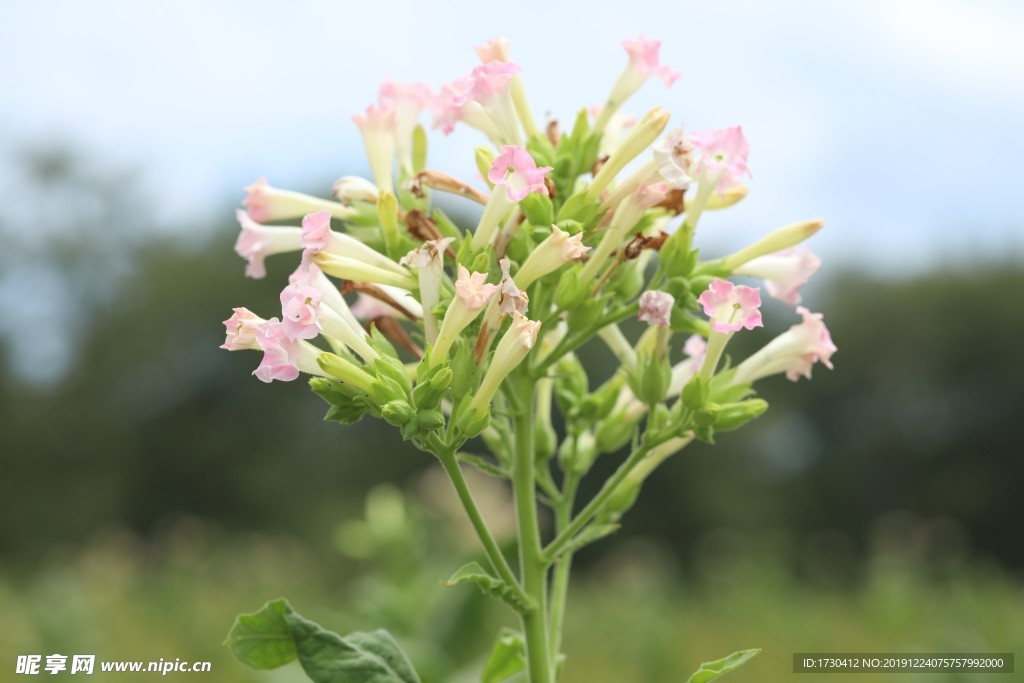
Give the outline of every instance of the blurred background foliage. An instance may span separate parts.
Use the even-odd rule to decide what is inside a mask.
[[[229,197],[217,219],[169,230],[148,220],[150,202],[134,171],[106,168],[92,157],[58,145],[24,151],[19,175],[0,190],[0,351],[0,661],[25,653],[94,653],[108,659],[213,660],[216,681],[302,680],[298,671],[255,674],[234,663],[220,643],[235,614],[282,594],[302,613],[338,631],[387,627],[409,648],[426,681],[473,680],[490,635],[508,619],[468,589],[443,589],[437,582],[475,553],[471,539],[433,463],[383,424],[368,420],[347,429],[321,422],[324,406],[302,383],[265,385],[250,377],[257,355],[221,352],[222,320],[239,304],[270,315],[291,261],[271,258],[267,280],[246,280],[231,246],[236,234]],[[617,537],[581,552],[567,635],[568,664],[567,681],[676,680],[699,663],[748,646],[766,650],[742,676],[759,681],[789,680],[793,651],[1010,651],[1024,641],[1024,495],[1019,423],[1023,410],[1024,269],[1017,261],[961,261],[951,254],[949,262],[909,276],[826,269],[805,296],[812,310],[822,310],[839,348],[834,373],[817,366],[814,380],[795,387],[778,377],[758,387],[773,409],[750,427],[676,455],[651,480]],[[498,531],[512,524],[507,493],[492,479],[473,480]],[[737,356],[796,322],[791,311],[770,307],[769,328],[736,338]],[[597,345],[583,357],[600,374],[611,358]],[[618,458],[605,456],[592,479],[614,468]],[[969,680],[953,675],[919,680]]]

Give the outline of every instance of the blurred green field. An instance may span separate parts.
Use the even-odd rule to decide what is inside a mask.
[[[339,632],[388,627],[409,651],[426,683],[476,681],[492,633],[512,619],[468,587],[444,588],[439,582],[459,563],[450,558],[471,557],[459,523],[430,487],[425,497],[408,500],[390,486],[373,490],[364,516],[339,525],[331,549],[316,549],[290,537],[265,535],[231,536],[191,517],[169,520],[148,542],[123,531],[108,531],[80,550],[55,551],[42,567],[25,576],[9,570],[0,575],[0,661],[12,664],[17,654],[96,654],[98,659],[167,660],[176,658],[212,661],[210,680],[225,682],[304,681],[301,669],[290,667],[274,672],[252,672],[236,662],[221,642],[235,613],[253,611],[269,599],[284,595],[304,614]],[[566,682],[681,681],[701,662],[742,648],[763,647],[761,655],[731,679],[764,682],[817,679],[790,673],[793,651],[906,652],[1008,652],[1024,643],[1024,589],[995,566],[981,563],[935,566],[912,541],[924,521],[907,518],[880,523],[875,552],[862,579],[838,586],[825,570],[815,581],[796,581],[771,551],[772,543],[719,530],[701,542],[693,571],[686,571],[658,544],[635,537],[587,565],[571,597],[566,639]],[[913,676],[921,682],[980,680],[961,674]],[[93,680],[126,680],[123,674],[95,674]],[[199,680],[199,674],[171,674],[166,680]],[[139,681],[158,678],[154,673],[137,675]]]

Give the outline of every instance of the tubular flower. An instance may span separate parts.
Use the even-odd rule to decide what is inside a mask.
[[[690,175],[690,169],[693,162],[692,155],[693,147],[686,137],[683,128],[679,127],[668,132],[653,148],[654,161],[661,177],[674,189],[686,189],[693,181]]]
[[[696,164],[696,174],[721,174],[716,188],[720,194],[733,186],[740,184],[742,175],[750,175],[747,162],[749,148],[740,126],[735,126],[715,130],[691,133],[690,142],[695,150],[700,152],[700,157]]]
[[[345,205],[349,206],[358,201],[370,203],[376,203],[380,191],[376,185],[366,179],[356,176],[344,176],[335,182],[332,189],[334,196]]]
[[[657,76],[668,87],[674,84],[681,75],[669,66],[660,64],[659,57],[661,41],[652,39],[645,39],[641,34],[637,40],[622,40],[621,45],[627,52],[629,56],[629,69],[633,70],[636,75],[645,79],[651,76]]]
[[[672,309],[675,303],[675,299],[671,294],[658,290],[648,290],[643,293],[639,300],[639,306],[638,319],[653,325],[669,326]]]
[[[541,323],[529,319],[517,312],[513,312],[511,325],[498,343],[489,367],[471,403],[471,409],[475,415],[480,416],[486,413],[490,403],[505,377],[523,360],[535,344]]]
[[[465,266],[460,264],[458,268],[458,278],[455,284],[456,295],[449,306],[443,319],[439,333],[430,355],[430,363],[432,367],[439,365],[447,356],[451,346],[462,331],[473,322],[498,291],[498,285],[486,283],[487,273],[470,272]]]
[[[508,48],[509,42],[507,38],[500,37],[496,37],[491,39],[486,43],[475,48],[475,50],[482,63],[499,62],[510,62]]]
[[[230,351],[243,350],[254,350],[259,348],[255,338],[257,325],[267,322],[245,307],[233,308],[233,315],[224,322],[226,330],[226,338],[224,344],[219,347]]]
[[[733,274],[757,277],[763,279],[769,295],[774,298],[790,305],[798,305],[801,301],[800,289],[820,267],[822,261],[807,248],[799,249],[794,247],[771,254],[755,258],[735,269]]]
[[[412,266],[417,271],[425,329],[425,334],[428,341],[432,343],[437,338],[438,330],[437,323],[433,310],[439,300],[443,271],[445,251],[454,240],[453,238],[445,238],[438,240],[431,240],[426,242],[421,246],[411,251],[400,260],[400,264]]]
[[[338,219],[347,219],[353,215],[353,210],[341,204],[302,193],[280,189],[270,186],[264,178],[259,178],[256,182],[245,188],[247,196],[242,202],[251,218],[258,223],[297,218],[315,210],[326,210]]]
[[[823,314],[812,312],[801,306],[796,309],[803,319],[801,323],[794,325],[786,332],[777,337],[744,361],[737,367],[733,382],[740,384],[749,383],[774,374],[785,373],[787,378],[795,382],[802,376],[810,380],[812,367],[818,361],[832,370],[831,357],[837,350],[823,321]]]
[[[433,106],[434,96],[429,86],[422,83],[400,84],[390,80],[380,87],[379,98],[383,106],[393,111],[395,119],[395,144],[399,164],[408,176],[412,174],[412,142],[413,134],[420,112],[429,109]]]
[[[518,271],[515,277],[516,284],[525,290],[535,281],[556,270],[565,264],[582,259],[592,248],[582,243],[583,233],[572,235],[566,231],[561,230],[557,225],[551,225],[552,233],[532,251]]]
[[[763,325],[760,310],[761,301],[759,289],[745,286],[737,286],[726,280],[715,278],[705,292],[697,299],[703,307],[704,312],[711,320],[712,329],[718,332],[729,333],[744,328],[749,330]]]
[[[526,293],[520,290],[509,273],[510,261],[506,257],[498,262],[502,272],[502,278],[499,286],[497,302],[500,313],[506,315],[511,315],[514,311],[524,316],[527,312],[529,299]]]
[[[503,145],[499,156],[495,158],[488,173],[488,179],[495,187],[495,192],[499,186],[506,188],[508,199],[512,202],[519,202],[532,192],[548,195],[548,190],[545,184],[545,177],[553,168],[548,166],[538,168],[532,156],[523,146]]]
[[[282,316],[281,329],[290,342],[300,339],[311,339],[317,337],[322,330],[317,313],[320,303],[324,297],[324,293],[309,285],[308,280],[292,283],[283,289],[280,295],[282,310]]]
[[[323,375],[316,360],[320,352],[316,347],[302,340],[292,341],[286,334],[282,324],[276,317],[257,325],[255,335],[255,340],[258,346],[264,353],[261,363],[253,373],[260,380],[268,383],[274,380],[291,381],[297,379],[300,373]]]
[[[267,275],[264,260],[268,256],[302,249],[300,228],[277,226],[264,226],[253,220],[245,210],[236,210],[236,217],[242,228],[234,246],[235,252],[247,260],[245,275],[259,280]]]
[[[286,301],[290,302],[292,313],[303,313],[302,304],[310,308],[313,318],[306,320],[306,334],[311,332],[309,325],[313,323],[334,347],[341,344],[356,352],[360,357],[369,360],[376,359],[379,355],[369,342],[369,336],[352,313],[339,290],[314,263],[305,260],[289,279],[290,286],[296,289],[285,289],[281,295],[284,324],[288,324],[288,312],[285,307]],[[310,297],[310,301],[296,300],[294,294],[304,291]],[[314,297],[313,292],[319,293],[319,298]],[[296,319],[295,326],[300,323]]]
[[[302,222],[301,237],[301,246],[304,250],[304,256],[311,257],[322,254],[361,261],[368,265],[391,273],[397,276],[404,277],[408,276],[408,270],[350,235],[333,231],[330,226],[330,215],[326,212],[317,212],[304,217]]]
[[[604,130],[622,104],[638,90],[650,76],[658,76],[669,88],[679,77],[679,73],[667,66],[660,64],[659,53],[661,42],[657,40],[645,39],[642,35],[636,40],[623,40],[620,45],[627,51],[629,62],[614,85],[611,92],[594,125],[594,129],[599,132]]]
[[[434,127],[442,129],[446,134],[453,131],[455,123],[460,121],[480,130],[498,144],[517,144],[520,138],[519,125],[509,87],[511,81],[522,69],[514,63],[494,61],[475,67],[470,74],[444,85],[434,102]]]
[[[364,114],[357,114],[352,117],[362,134],[369,164],[377,186],[381,189],[391,190],[393,186],[392,166],[395,152],[396,124],[396,117],[394,108],[383,102],[381,105],[369,105]]]
[[[482,249],[492,242],[499,223],[519,202],[532,192],[536,192],[547,195],[548,191],[544,181],[546,174],[552,171],[551,167],[537,167],[535,161],[524,147],[512,145],[503,145],[499,156],[494,159],[488,171],[488,178],[494,186],[473,236],[471,245],[474,250]]]

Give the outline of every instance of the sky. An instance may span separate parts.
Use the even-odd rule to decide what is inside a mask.
[[[824,218],[828,227],[814,241],[823,256],[892,271],[909,270],[969,254],[1024,254],[1024,212],[1012,186],[1024,147],[1017,125],[1024,115],[1024,5],[1010,1],[900,0],[663,3],[591,1],[556,3],[522,0],[509,6],[471,2],[199,1],[162,2],[9,0],[0,6],[0,176],[12,148],[48,140],[67,140],[104,159],[137,168],[158,199],[152,214],[170,228],[225,209],[225,200],[260,175],[281,187],[326,188],[340,175],[366,172],[360,135],[349,117],[373,101],[384,78],[441,85],[475,66],[474,46],[496,35],[507,36],[524,75],[530,101],[538,114],[569,120],[581,106],[601,103],[626,60],[619,41],[641,34],[663,40],[662,60],[683,74],[671,90],[652,79],[624,109],[636,115],[660,104],[691,131],[741,123],[750,143],[751,194],[738,208],[706,218],[702,238],[708,251],[732,250],[771,228],[805,218]],[[431,167],[472,178],[472,147],[484,140],[472,129],[431,137]]]

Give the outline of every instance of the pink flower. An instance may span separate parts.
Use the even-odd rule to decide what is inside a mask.
[[[417,112],[423,109],[429,107],[433,100],[433,94],[429,86],[423,83],[402,84],[388,79],[381,87],[379,91],[379,98],[383,108],[394,112],[396,117],[400,117],[400,110],[405,107],[414,108]]]
[[[271,204],[269,193],[269,185],[265,179],[261,177],[251,185],[244,188],[247,195],[242,203],[251,218],[258,223],[263,223],[272,219]]]
[[[733,272],[738,275],[744,275],[762,278],[770,296],[790,305],[795,305],[801,302],[800,289],[820,267],[822,261],[806,247],[799,249],[792,247],[775,253],[755,258],[736,268]]]
[[[675,300],[671,294],[658,290],[648,290],[643,293],[639,300],[639,307],[638,319],[653,325],[669,326],[671,313]]]
[[[494,62],[509,62],[508,46],[509,42],[507,38],[499,37],[494,37],[486,43],[475,48],[477,54],[480,60],[485,63]]]
[[[490,301],[499,288],[496,284],[486,284],[487,273],[470,272],[461,263],[458,268],[458,277],[455,285],[457,297],[469,311],[477,311]]]
[[[529,300],[528,295],[517,287],[509,272],[511,262],[506,257],[498,261],[502,272],[502,278],[499,285],[498,306],[501,314],[510,315],[515,311],[522,315],[526,315]]]
[[[690,140],[694,148],[701,153],[697,166],[696,173],[712,173],[721,172],[722,176],[717,186],[720,193],[728,188],[739,184],[743,174],[750,175],[747,163],[749,148],[740,126],[735,126],[715,130],[691,133]]]
[[[699,335],[695,334],[689,337],[684,344],[683,350],[692,364],[694,372],[698,371],[705,357],[707,349],[707,343],[705,339]]]
[[[301,232],[298,228],[286,227],[263,226],[252,219],[245,210],[236,210],[236,217],[240,224],[241,230],[234,247],[236,253],[247,260],[246,276],[259,279],[265,277],[266,273],[264,261],[267,256],[301,249]]]
[[[662,183],[643,184],[638,188],[635,194],[637,204],[643,208],[649,208],[658,204],[665,199],[670,189],[668,183],[660,182]]]
[[[451,133],[456,122],[460,121],[480,130],[497,142],[508,144],[516,142],[519,138],[518,122],[508,86],[513,78],[522,69],[514,63],[491,62],[474,68],[470,75],[444,85],[434,102],[434,128],[440,128],[447,134]]]
[[[468,95],[482,105],[486,105],[497,96],[507,92],[509,84],[514,76],[523,70],[516,63],[494,61],[475,67],[471,73],[472,89]]]
[[[377,186],[382,189],[391,190],[393,186],[392,177],[392,167],[395,151],[397,119],[393,103],[383,103],[379,105],[369,105],[364,114],[356,114],[351,118],[361,130],[369,164]]]
[[[282,309],[282,322],[281,327],[285,335],[290,341],[315,338],[321,333],[322,328],[318,319],[318,310],[325,293],[308,284],[308,280],[301,280],[285,287],[280,294]]]
[[[331,242],[332,232],[330,226],[330,211],[321,211],[306,215],[302,221],[302,247],[311,254],[315,254],[327,248]]]
[[[243,307],[233,309],[233,315],[224,322],[226,333],[225,343],[219,347],[231,351],[253,349],[259,348],[255,338],[257,326],[266,321],[249,310]]]
[[[655,75],[662,79],[666,86],[671,86],[681,75],[669,67],[659,64],[659,53],[661,41],[643,38],[641,34],[637,40],[623,40],[620,44],[629,53],[630,66],[645,77]]]
[[[284,330],[282,323],[275,317],[257,326],[255,336],[256,343],[264,352],[263,360],[253,373],[261,381],[269,383],[274,380],[285,381],[294,381],[299,375],[304,353],[301,342],[290,340]]]
[[[389,80],[380,87],[379,98],[384,107],[394,112],[395,124],[395,144],[400,165],[407,173],[412,174],[412,142],[413,134],[420,112],[433,106],[434,96],[429,86],[423,83],[401,84]]]
[[[715,278],[708,289],[697,298],[703,307],[704,313],[709,316],[713,330],[721,332],[733,332],[743,328],[750,330],[763,325],[759,308],[761,301],[759,289],[745,286],[737,286],[726,280]]]
[[[832,370],[831,357],[837,350],[823,321],[823,314],[812,312],[801,306],[796,309],[803,319],[801,323],[793,326],[786,332],[778,336],[753,355],[745,360],[737,367],[734,379],[736,383],[745,384],[774,374],[783,373],[792,381],[797,381],[801,376],[810,379],[812,366],[818,361]]]
[[[389,132],[394,132],[396,121],[394,108],[390,104],[381,102],[381,104],[373,104],[369,105],[363,114],[356,114],[351,117],[353,121],[364,135],[378,131]]]
[[[503,145],[499,156],[495,158],[488,172],[488,179],[496,186],[506,186],[509,201],[518,202],[525,198],[530,192],[538,192],[544,195],[548,195],[548,191],[544,181],[546,174],[551,171],[553,167],[544,167],[538,168],[533,158],[524,147],[512,145]]]
[[[452,81],[443,85],[439,93],[433,101],[434,129],[440,128],[446,135],[453,133],[455,124],[461,120],[464,107],[468,101],[473,87],[472,76],[467,76]]]

